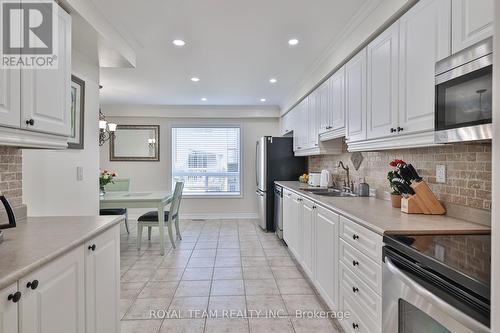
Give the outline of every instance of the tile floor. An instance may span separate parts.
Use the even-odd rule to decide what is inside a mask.
[[[181,222],[183,241],[178,240],[176,249],[168,249],[165,257],[159,256],[159,238],[157,228],[153,229],[152,241],[144,239],[141,251],[136,250],[136,230],[132,221],[131,235],[121,234],[121,293],[122,333],[209,333],[224,332],[233,333],[244,332],[305,333],[342,332],[338,323],[328,319],[304,319],[295,317],[295,311],[325,310],[324,304],[291,258],[285,246],[272,234],[262,232],[251,220],[218,220],[196,221],[186,220]],[[152,318],[150,310],[155,311],[157,318]],[[267,312],[275,317],[265,316]]]

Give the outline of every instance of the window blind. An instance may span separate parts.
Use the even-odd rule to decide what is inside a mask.
[[[241,143],[239,127],[172,127],[172,188],[176,181],[184,181],[184,195],[232,195],[239,196],[241,192]]]

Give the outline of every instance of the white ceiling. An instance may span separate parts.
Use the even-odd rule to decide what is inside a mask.
[[[294,86],[298,83],[342,32],[349,21],[370,0],[164,0],[94,0],[95,4],[132,45],[137,54],[137,67],[129,69],[101,68],[101,104],[206,105],[279,105]],[[185,47],[177,47],[171,43],[175,39],[183,39],[188,43]],[[291,38],[299,38],[299,45],[292,47],[286,42]],[[194,76],[199,77],[201,81],[194,83],[189,79]],[[277,78],[278,82],[274,84],[268,83],[271,77]],[[260,102],[260,98],[267,98],[265,103]],[[206,96],[206,103],[200,100]]]

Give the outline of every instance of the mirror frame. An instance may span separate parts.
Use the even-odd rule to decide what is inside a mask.
[[[155,148],[155,152],[154,156],[150,157],[145,157],[123,156],[115,156],[115,135],[112,135],[109,141],[109,155],[110,161],[160,161],[160,125],[118,125],[116,130],[153,130],[155,134],[156,143]]]

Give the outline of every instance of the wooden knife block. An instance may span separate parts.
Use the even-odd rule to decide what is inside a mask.
[[[417,214],[438,215],[442,215],[446,213],[446,210],[443,206],[437,199],[425,181],[421,181],[412,183],[411,186],[416,193],[408,198],[402,198],[401,205],[401,211],[408,214]]]

